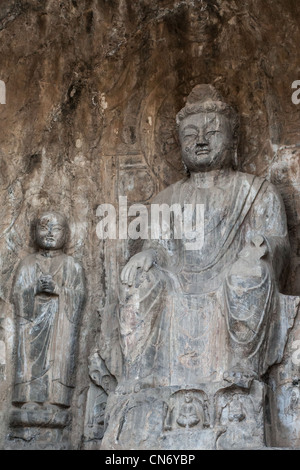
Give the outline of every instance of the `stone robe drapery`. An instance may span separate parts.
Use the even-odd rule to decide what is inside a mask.
[[[82,266],[71,257],[61,253],[48,258],[38,253],[26,257],[20,264],[16,274],[13,292],[13,299],[17,322],[17,356],[15,382],[13,397],[13,402],[21,404],[28,402],[49,403],[64,406],[70,406],[71,391],[74,386],[74,376],[75,358],[79,321],[84,299],[84,276]],[[57,286],[52,294],[37,292],[38,280],[42,275],[51,275]]]
[[[289,250],[285,213],[282,201],[275,188],[268,182],[252,175],[231,171],[218,176],[214,185],[207,185],[204,178],[199,186],[190,179],[180,181],[170,186],[155,198],[153,204],[180,204],[184,211],[184,204],[204,204],[204,244],[201,250],[186,250],[186,243],[192,241],[184,236],[178,240],[146,240],[144,250],[151,248],[156,251],[157,262],[148,273],[138,274],[138,280],[133,287],[126,289],[121,297],[120,320],[120,332],[124,363],[123,384],[144,382],[145,386],[192,385],[210,382],[222,382],[224,373],[242,363],[244,370],[248,370],[259,376],[265,372],[268,366],[279,360],[283,352],[287,331],[290,326],[280,310],[278,290],[280,279]],[[240,254],[256,235],[262,236],[269,253],[257,262],[258,273],[250,274],[245,268],[245,276],[237,279],[229,273]],[[239,306],[244,305],[244,312]]]

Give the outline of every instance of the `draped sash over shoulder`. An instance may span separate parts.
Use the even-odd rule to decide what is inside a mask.
[[[215,186],[198,186],[188,179],[177,182],[158,195],[153,202],[157,204],[180,204],[183,212],[186,204],[204,204],[204,242],[201,250],[186,250],[188,240],[184,233],[181,239],[169,239],[147,240],[144,244],[144,249],[152,248],[156,251],[157,263],[148,273],[140,276],[137,284],[130,289],[130,293],[120,310],[120,329],[126,381],[144,378],[157,385],[194,384],[209,380],[222,381],[224,372],[237,364],[242,356],[245,365],[258,374],[264,373],[266,366],[265,357],[270,357],[267,350],[276,329],[270,326],[272,322],[279,322],[279,315],[276,311],[279,277],[289,248],[287,235],[285,214],[281,199],[273,186],[261,178],[233,171],[229,176],[217,180]],[[231,284],[227,276],[231,267],[238,259],[239,254],[259,233],[268,245],[268,254],[265,260],[261,278],[253,286],[253,278],[245,276],[243,287],[243,300],[239,298],[239,289]],[[249,311],[243,318],[239,308],[239,303],[249,305]]]

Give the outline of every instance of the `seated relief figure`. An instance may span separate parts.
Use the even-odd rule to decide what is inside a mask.
[[[184,107],[177,115],[182,156],[189,175],[158,194],[152,203],[172,205],[180,203],[183,213],[187,204],[204,204],[204,243],[191,244],[190,233],[183,232],[181,238],[146,240],[141,251],[130,259],[121,274],[122,287],[119,316],[120,341],[123,358],[123,372],[116,391],[108,398],[107,413],[108,427],[103,440],[102,449],[128,448],[185,449],[218,448],[218,440],[222,434],[222,448],[231,448],[233,438],[241,448],[264,447],[263,411],[265,388],[262,378],[271,365],[281,360],[288,332],[296,312],[279,291],[283,279],[289,251],[285,211],[281,198],[273,185],[261,178],[233,170],[236,165],[239,121],[236,113],[211,85],[198,85],[191,92]],[[182,429],[182,424],[175,419],[163,432],[163,424],[170,403],[188,391],[205,396],[210,423],[204,428],[195,422],[192,428]],[[240,401],[247,412],[242,420],[236,422],[236,432],[227,433],[225,421],[218,418],[217,403],[222,403],[222,397],[232,392]],[[194,242],[200,241],[201,235],[196,233]]]
[[[57,415],[57,411],[69,408],[73,392],[79,322],[85,296],[85,284],[83,268],[74,259],[63,252],[69,230],[66,218],[61,214],[54,212],[45,212],[35,221],[35,239],[38,251],[21,261],[16,273],[13,289],[12,297],[15,308],[17,339],[15,380],[13,392],[13,403],[16,407],[12,414],[11,424],[15,426],[24,426],[45,425],[52,412]],[[63,427],[66,423],[66,418],[61,416],[62,422],[56,424]],[[53,421],[51,427],[56,427]]]

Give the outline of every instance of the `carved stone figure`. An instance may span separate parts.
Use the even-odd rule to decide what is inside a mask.
[[[289,415],[293,416],[298,412],[299,408],[299,389],[295,387],[294,387],[291,392],[288,406],[285,411],[287,415]]]
[[[186,391],[185,396],[185,401],[181,406],[177,420],[176,420],[178,425],[182,427],[188,427],[186,428],[192,427],[196,425],[201,421],[201,417],[199,412],[194,402],[193,401],[193,397],[191,393]]]
[[[53,413],[53,421],[49,427],[65,427],[69,419],[65,412],[70,405],[75,382],[74,381],[79,324],[85,296],[85,284],[83,268],[73,257],[66,255],[63,251],[68,235],[68,226],[65,216],[55,212],[45,212],[35,222],[35,240],[38,248],[37,252],[26,257],[20,264],[16,273],[12,295],[17,325],[17,336],[15,382],[13,392],[13,403],[16,407],[12,414],[11,423],[13,427],[38,425],[46,427]],[[55,420],[60,412],[62,421],[55,424]]]
[[[114,390],[116,386],[116,381],[114,377],[112,377],[106,367],[104,362],[99,355],[98,352],[94,352],[89,358],[89,374],[91,381],[88,393],[87,400],[85,423],[85,449],[96,449],[103,436],[105,428],[105,422],[104,420],[106,403],[108,394]]]
[[[163,430],[166,431],[172,431],[181,428],[192,428],[196,426],[201,429],[210,426],[210,420],[207,408],[207,396],[201,390],[177,390],[170,398],[165,407]]]
[[[142,250],[130,259],[121,274],[123,286],[120,298],[119,329],[123,361],[123,373],[115,393],[108,398],[109,425],[103,440],[103,449],[128,448],[176,448],[176,438],[173,444],[161,438],[164,395],[186,387],[205,391],[208,397],[212,421],[210,430],[179,430],[190,434],[182,438],[185,444],[193,442],[190,433],[198,433],[194,448],[215,448],[217,438],[224,430],[217,425],[214,398],[219,391],[235,386],[252,394],[253,384],[262,382],[262,378],[271,365],[281,360],[288,333],[296,313],[294,300],[279,294],[289,253],[289,246],[284,206],[276,188],[264,179],[236,171],[239,119],[233,108],[224,102],[220,94],[211,85],[198,85],[191,92],[184,107],[177,116],[182,155],[188,176],[158,194],[153,203],[170,207],[178,203],[184,216],[186,205],[195,208],[187,216],[191,226],[195,226],[197,205],[204,205],[204,241],[200,231],[188,232],[183,229],[180,238],[175,233],[175,222],[171,228],[171,236],[166,239],[163,226],[158,240],[146,240]],[[244,428],[238,446],[251,448],[251,429]],[[263,441],[264,429],[253,441],[253,447]],[[131,428],[143,426],[143,433],[131,434]],[[145,421],[135,421],[134,406]],[[146,412],[152,399],[157,412]],[[257,410],[253,409],[251,418],[255,421]]]
[[[231,387],[218,393],[217,400],[217,422],[223,428],[223,432],[219,437],[216,444],[217,449],[221,449],[260,448],[264,447],[264,433],[261,431],[264,430],[264,403],[265,389],[264,385],[255,380],[249,390],[243,389],[239,387]]]
[[[298,449],[300,446],[300,411],[299,400],[300,392],[299,388],[300,380],[299,374],[300,356],[300,315],[300,298],[294,296],[295,308],[298,312],[292,329],[289,335],[288,341],[286,345],[283,359],[280,363],[273,366],[268,374],[268,392],[265,415],[266,415],[266,431],[267,441],[270,446],[282,448],[294,448]]]

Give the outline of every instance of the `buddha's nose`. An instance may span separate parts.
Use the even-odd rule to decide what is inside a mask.
[[[197,136],[197,138],[196,145],[200,147],[208,146],[207,145],[208,143],[204,133],[203,132],[199,132]]]
[[[199,148],[203,148],[207,147],[208,144],[206,143],[208,142],[200,141],[196,143],[196,146]]]
[[[208,144],[206,140],[198,140],[196,144],[196,150],[200,150],[199,151],[206,149],[205,150],[208,148]]]

